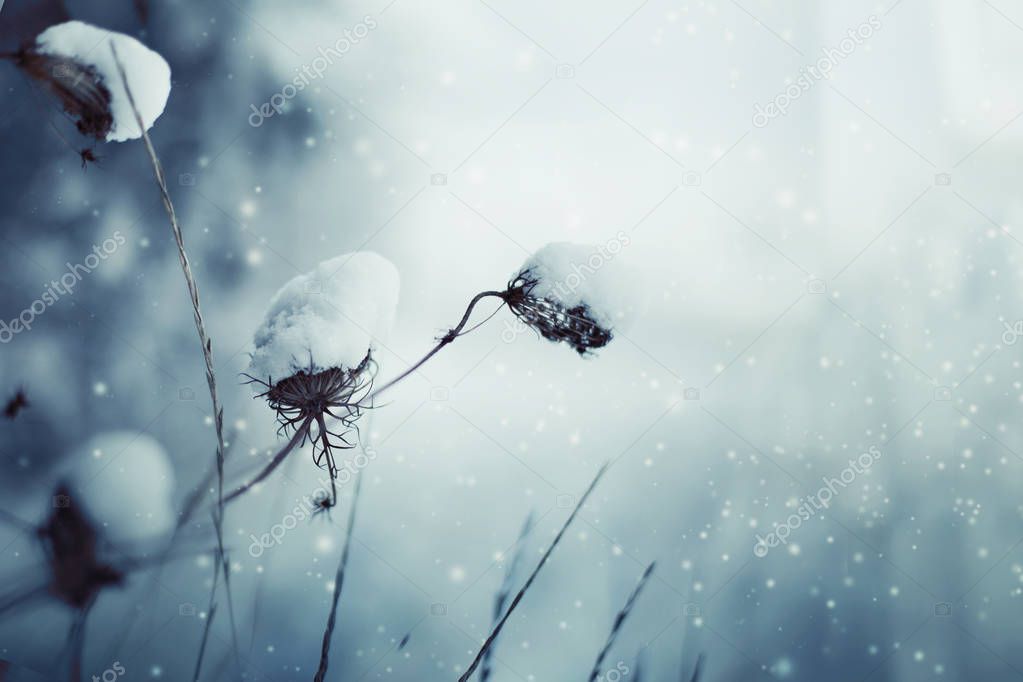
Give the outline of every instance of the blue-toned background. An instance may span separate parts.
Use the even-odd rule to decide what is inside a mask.
[[[699,653],[706,655],[705,680],[1009,680],[1023,677],[1019,632],[1023,587],[1021,300],[1023,100],[1023,11],[1008,0],[902,0],[811,4],[785,0],[517,2],[511,0],[150,3],[145,25],[129,0],[66,3],[70,16],[137,36],[168,59],[175,79],[169,104],[151,133],[167,172],[202,295],[230,432],[229,481],[241,480],[276,442],[272,413],[239,382],[252,334],[276,288],[321,260],[355,249],[377,250],[398,265],[404,282],[395,333],[379,356],[382,376],[395,375],[458,317],[474,292],[501,286],[531,251],[554,239],[602,243],[624,230],[647,297],[647,313],[593,359],[522,333],[509,343],[507,312],[445,351],[373,413],[372,436],[378,455],[367,468],[329,680],[456,680],[489,630],[492,602],[523,519],[536,514],[522,568],[534,564],[604,460],[615,463],[510,621],[498,645],[496,680],[584,680],[619,608],[649,561],[658,566],[608,660],[657,681],[687,679]],[[25,387],[32,407],[3,425],[0,505],[30,520],[49,508],[51,471],[85,439],[112,428],[148,432],[171,453],[182,500],[211,466],[215,441],[199,348],[171,235],[141,142],[99,145],[100,165],[86,170],[45,119],[69,131],[55,105],[1,61],[0,319],[16,317],[55,278],[118,230],[127,243],[0,350],[0,392]],[[317,486],[318,471],[302,451],[258,493],[231,507],[226,520],[239,643],[246,680],[309,680],[315,672],[352,486],[333,516],[303,522],[257,558],[247,548]],[[188,556],[101,598],[89,622],[86,673],[99,675],[119,661],[126,679],[191,679],[212,573],[206,517],[186,537]],[[0,657],[21,666],[13,680],[59,679],[69,614],[52,602],[41,602],[0,619]],[[878,459],[763,559],[753,555],[755,542],[872,447]],[[5,526],[0,531],[0,575],[7,585],[40,571],[32,540]],[[347,33],[360,37],[269,119],[252,114]],[[40,5],[8,0],[0,13],[3,50],[54,20]],[[236,679],[224,604],[214,623],[204,680]],[[832,78],[806,81],[806,69],[830,53]],[[786,115],[754,117],[791,86]],[[843,41],[866,24],[871,33],[845,55]]]

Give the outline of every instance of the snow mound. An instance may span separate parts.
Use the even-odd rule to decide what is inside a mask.
[[[113,122],[105,140],[118,142],[142,137],[125,90],[111,48],[111,43],[116,46],[118,56],[124,67],[128,83],[147,131],[163,112],[170,93],[170,67],[162,57],[131,36],[107,30],[79,21],[71,21],[49,27],[36,38],[36,51],[41,54],[66,58],[93,68],[110,94],[111,98],[110,106]]]
[[[530,292],[532,296],[549,300],[570,309],[582,305],[586,306],[593,321],[607,330],[622,329],[630,322],[641,306],[641,286],[638,275],[621,255],[621,249],[629,243],[627,237],[617,241],[613,240],[604,245],[593,245],[565,242],[548,243],[525,261],[513,278],[527,272],[537,282]]]
[[[397,304],[400,282],[398,271],[391,262],[373,252],[355,252],[324,261],[309,273],[295,277],[277,292],[254,338],[254,347],[248,373],[257,379],[278,381],[311,367],[316,372],[331,368],[356,368],[377,341],[386,339],[392,325]]]
[[[173,504],[174,474],[165,451],[159,443],[148,435],[125,431],[111,431],[96,435],[82,447],[74,451],[62,470],[62,478],[71,488],[71,505],[80,504],[89,518],[98,525],[103,536],[116,543],[129,543],[156,538],[170,531],[175,526],[176,514]]]

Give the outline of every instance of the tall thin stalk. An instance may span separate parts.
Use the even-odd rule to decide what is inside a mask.
[[[238,654],[237,638],[230,587],[229,570],[229,560],[224,550],[223,533],[224,498],[223,491],[225,446],[223,432],[223,410],[218,397],[214,368],[211,340],[207,332],[201,310],[198,286],[192,271],[184,243],[182,233],[168,189],[165,174],[138,109],[127,79],[126,72],[112,41],[110,47],[130,105],[139,129],[154,172],[155,178],[176,244],[180,263],[189,293],[195,326],[200,340],[205,367],[206,379],[214,414],[214,422],[217,441],[216,457],[217,471],[217,506],[213,517],[218,547],[214,571],[223,570],[225,588],[231,613],[232,633],[236,658]],[[216,580],[212,589],[216,590]]]
[[[617,614],[608,637],[597,657],[587,682],[594,682],[600,676],[603,665],[606,658],[623,627],[626,620],[638,598],[653,572],[656,562],[652,562],[645,570],[640,579],[621,610]]]
[[[362,481],[362,474],[360,471],[356,476],[355,490],[353,494],[346,533],[345,542],[335,578],[331,609],[323,636],[320,659],[318,669],[314,678],[314,682],[323,682],[327,672],[331,642],[336,623],[337,610],[344,580],[346,567],[350,551],[352,536],[360,494]]]
[[[468,682],[478,666],[486,652],[494,643],[509,618],[528,590],[532,585],[541,569],[545,566],[554,549],[557,547],[568,528],[608,468],[609,463],[605,463],[600,469],[572,512],[547,549],[523,586],[515,596],[505,614],[495,626],[466,671],[460,678],[458,682]]]

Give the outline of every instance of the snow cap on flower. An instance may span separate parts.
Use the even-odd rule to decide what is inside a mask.
[[[34,45],[18,54],[18,64],[22,69],[45,85],[60,99],[65,111],[74,118],[80,133],[102,140],[118,142],[142,137],[110,46],[115,46],[141,117],[148,130],[164,110],[171,86],[169,65],[162,57],[131,36],[107,30],[79,21],[70,21],[49,27],[38,36]]]
[[[110,431],[93,437],[73,453],[62,470],[62,480],[69,490],[67,499],[54,499],[54,505],[68,504],[74,506],[95,524],[100,535],[115,543],[134,542],[158,538],[172,529],[176,521],[176,513],[173,506],[174,474],[165,450],[157,441],[148,435],[127,431]]]
[[[365,251],[345,254],[320,263],[313,271],[293,278],[280,289],[272,300],[263,322],[256,332],[248,375],[260,381],[275,383],[300,372],[311,374],[334,368],[353,370],[360,367],[378,340],[385,339],[392,326],[399,293],[399,275],[393,264],[377,254]]]
[[[617,254],[627,241],[623,240],[602,246],[562,242],[549,243],[529,257],[513,277],[509,287],[507,303],[517,317],[550,341],[565,342],[581,354],[606,345],[612,339],[614,330],[622,328],[635,311],[635,302],[628,292],[635,288],[635,273],[630,272]]]

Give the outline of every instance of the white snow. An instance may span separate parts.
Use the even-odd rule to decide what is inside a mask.
[[[627,238],[623,240],[612,240],[603,245],[594,245],[564,242],[549,243],[527,259],[517,272],[528,270],[538,282],[532,291],[532,295],[557,302],[569,309],[583,304],[589,308],[590,316],[605,329],[622,329],[640,309],[642,288],[638,274],[629,267],[621,251],[628,243]]]
[[[257,379],[278,381],[313,366],[313,372],[335,367],[355,368],[379,339],[384,341],[392,326],[399,293],[399,276],[394,264],[373,252],[356,252],[339,256],[319,264],[312,272],[295,277],[276,293],[254,338],[254,348],[248,372]]]
[[[89,518],[100,526],[102,535],[115,543],[128,543],[157,538],[171,530],[175,524],[176,514],[173,504],[174,473],[164,448],[150,436],[130,431],[112,431],[98,434],[74,451],[61,468],[60,477],[71,486],[71,505],[81,504]]]
[[[123,85],[111,48],[111,42],[115,45],[126,74],[128,83],[147,131],[164,110],[170,91],[170,67],[162,57],[131,36],[107,30],[79,21],[70,21],[47,28],[36,40],[36,49],[40,53],[67,57],[94,67],[111,95],[111,112],[113,116],[113,126],[105,139],[118,142],[142,137]]]

